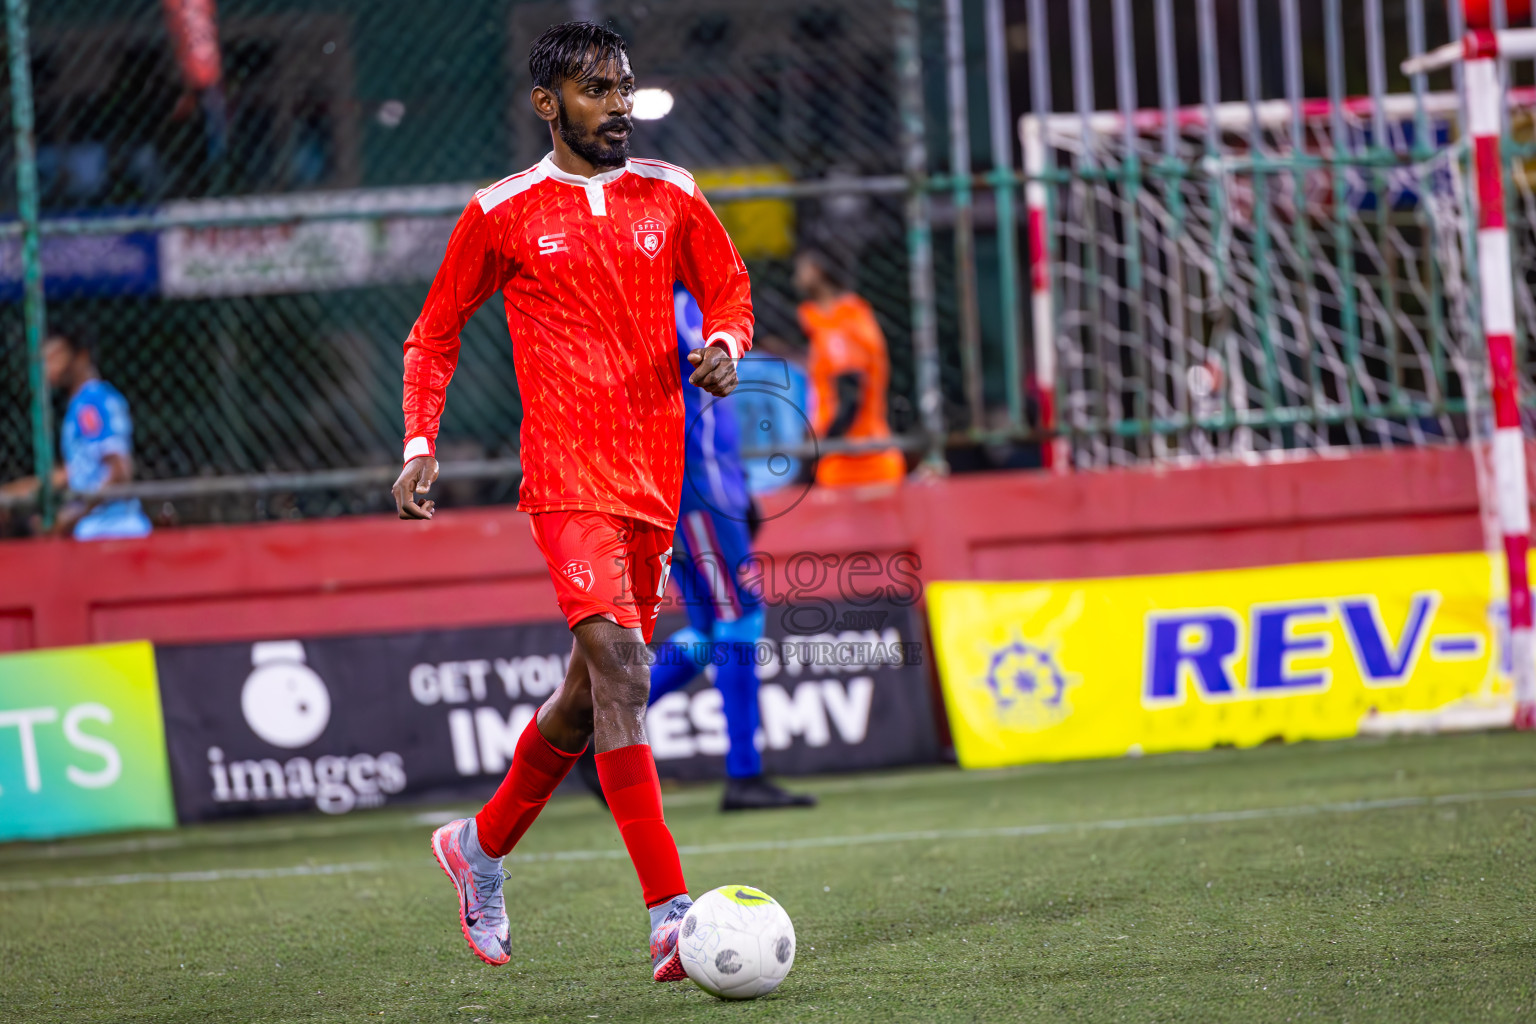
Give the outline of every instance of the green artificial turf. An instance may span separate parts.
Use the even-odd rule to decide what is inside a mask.
[[[939,768],[805,782],[823,801],[816,811],[721,816],[714,786],[669,793],[668,811],[694,891],[737,881],[763,886],[789,910],[798,930],[798,960],[781,990],[753,1003],[721,1004],[691,985],[649,983],[645,920],[635,879],[607,814],[586,797],[555,800],[509,862],[514,962],[496,969],[472,959],[459,932],[453,890],[429,857],[424,809],[261,820],[155,834],[0,847],[0,1019],[32,1021],[432,1021],[1025,1020],[1052,1021],[1507,1021],[1536,1019],[1536,737],[1499,734],[1304,745],[973,773]],[[219,876],[81,884],[113,875],[219,872]],[[228,877],[273,869],[312,873]]]

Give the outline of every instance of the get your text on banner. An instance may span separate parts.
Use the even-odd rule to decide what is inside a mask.
[[[1337,562],[1147,577],[1032,583],[934,583],[926,593],[951,728],[960,764],[969,768],[1058,760],[1354,736],[1365,722],[1407,718],[1457,707],[1491,706],[1509,698],[1508,680],[1495,666],[1504,615],[1489,557],[1479,553]]]
[[[520,733],[564,676],[572,639],[564,622],[407,633],[156,647],[177,809],[181,821],[309,807],[340,814],[405,795],[460,799],[486,796],[504,776]],[[785,774],[856,770],[936,760],[938,751],[928,688],[910,608],[884,605],[857,609],[861,622],[878,622],[876,628],[787,637],[775,621],[759,651],[764,758],[767,771]],[[713,688],[702,685],[664,697],[648,714],[647,729],[661,775],[674,778],[719,778],[727,745],[722,704]],[[648,650],[638,644],[633,656],[646,659]]]

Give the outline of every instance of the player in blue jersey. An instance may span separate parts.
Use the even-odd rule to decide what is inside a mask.
[[[126,400],[119,391],[98,376],[93,348],[87,335],[72,331],[52,333],[45,341],[42,353],[46,380],[50,388],[66,392],[70,396],[60,431],[62,470],[54,474],[54,487],[66,485],[77,497],[59,509],[53,532],[80,540],[98,540],[143,537],[153,529],[137,498],[106,501],[94,496],[107,486],[128,483],[132,478],[132,423]],[[37,488],[35,478],[8,485],[6,491],[16,493]]]
[[[699,388],[685,387],[685,468],[672,571],[684,599],[690,625],[668,637],[660,647],[663,655],[651,669],[650,703],[689,684],[702,672],[716,650],[724,653],[715,669],[715,684],[721,695],[729,742],[726,764],[727,783],[722,800],[722,810],[761,809],[815,805],[814,796],[787,792],[766,778],[755,740],[760,720],[755,646],[764,633],[764,611],[758,596],[740,585],[736,571],[750,552],[755,512],[740,454],[740,430],[729,400],[716,401]],[[674,294],[680,362],[691,373],[688,353],[704,346],[703,318],[696,301],[680,284]]]

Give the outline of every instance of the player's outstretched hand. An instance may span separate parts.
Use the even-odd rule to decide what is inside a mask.
[[[717,397],[724,398],[734,391],[738,383],[735,362],[722,348],[712,346],[690,351],[687,359],[696,368],[689,379],[690,383]]]
[[[420,496],[427,493],[438,476],[439,468],[436,459],[430,456],[420,456],[407,463],[391,489],[397,504],[398,517],[407,520],[431,520],[435,510],[435,503],[430,500],[418,500]]]

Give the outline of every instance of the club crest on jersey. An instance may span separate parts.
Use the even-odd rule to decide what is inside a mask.
[[[585,592],[590,592],[595,581],[593,570],[587,561],[574,559],[567,562],[562,569],[562,573]]]
[[[102,417],[98,409],[92,405],[86,404],[81,406],[79,417],[79,428],[86,438],[95,438],[101,433],[104,425]]]
[[[665,226],[660,220],[648,218],[637,222],[634,227],[634,235],[636,244],[640,251],[653,260],[658,256],[664,246],[665,238]]]

